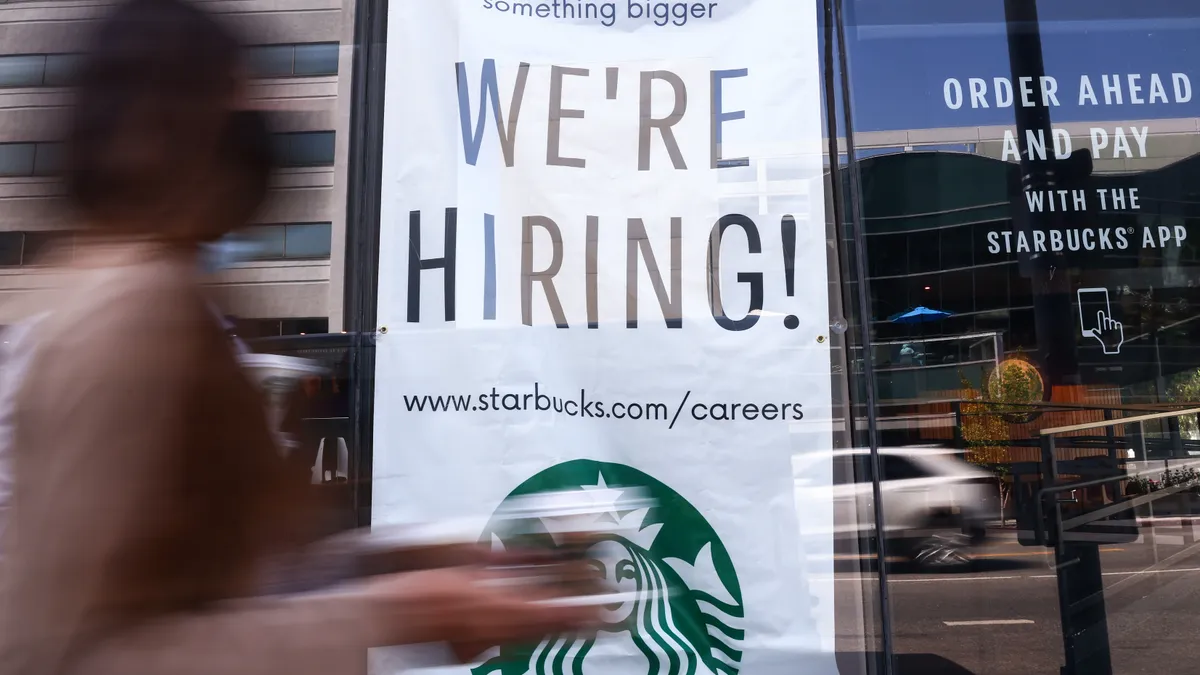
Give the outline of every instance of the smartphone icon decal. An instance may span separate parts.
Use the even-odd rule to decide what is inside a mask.
[[[1119,354],[1124,341],[1123,325],[1113,317],[1107,288],[1080,288],[1077,292],[1081,333],[1084,338],[1089,338],[1097,340],[1106,356]]]

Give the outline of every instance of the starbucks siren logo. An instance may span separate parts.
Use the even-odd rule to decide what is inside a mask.
[[[610,533],[601,535],[588,551],[589,561],[617,591],[632,596],[631,600],[604,607],[604,625],[595,637],[552,636],[536,646],[504,647],[499,655],[473,670],[473,675],[593,675],[600,673],[663,675],[736,675],[740,667],[744,631],[738,628],[744,616],[740,586],[728,551],[700,512],[675,491],[637,469],[619,464],[577,459],[546,469],[518,486],[505,501],[549,491],[580,490],[597,507],[595,526]],[[539,545],[554,547],[566,526],[549,518],[535,523],[535,532],[519,535],[536,539]],[[481,538],[498,549],[517,544],[500,519],[495,519]],[[632,495],[652,498],[654,506],[646,507]]]

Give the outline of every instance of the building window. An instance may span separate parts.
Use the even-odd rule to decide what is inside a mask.
[[[255,339],[297,335],[323,334],[329,332],[329,322],[327,317],[316,317],[312,318],[250,319],[234,319],[236,334],[241,338],[251,340]]]
[[[294,69],[294,45],[263,45],[250,48],[246,53],[249,70],[252,76],[258,78],[268,78],[289,77],[293,75]]]
[[[0,232],[0,267],[13,267],[37,265],[56,247],[70,244],[70,233],[55,231],[28,232],[12,231],[8,232]]]
[[[22,143],[0,143],[0,177],[23,177],[52,175],[61,169],[61,144],[52,142],[24,142]]]
[[[62,170],[63,150],[63,144],[45,142],[36,144],[34,157],[33,176],[49,176],[57,174]]]
[[[11,55],[0,57],[0,87],[37,87],[43,84],[46,65],[46,55]]]
[[[331,223],[289,224],[285,229],[285,257],[292,259],[328,259],[331,254]]]
[[[68,86],[71,82],[80,58],[78,54],[23,54],[0,56],[0,88],[11,88],[53,86]]]
[[[250,228],[234,236],[244,242],[248,243],[247,260],[276,260],[285,258],[285,225],[259,225]]]
[[[0,143],[0,177],[54,176],[62,170],[62,143],[42,141],[36,142]],[[335,132],[331,131],[279,133],[273,135],[278,163],[281,168],[295,168],[332,166],[334,162]]]
[[[73,83],[74,77],[82,57],[77,54],[51,54],[46,56],[45,73],[43,81],[43,86],[55,87],[68,86]]]
[[[315,43],[296,45],[294,76],[311,76],[334,75],[338,73],[339,43]]]
[[[250,260],[306,260],[329,259],[331,254],[332,224],[328,222],[318,223],[277,224],[254,226],[237,235],[239,239],[249,244],[253,251],[248,254]]]
[[[22,265],[34,265],[38,264],[57,247],[69,242],[68,235],[62,232],[48,231],[23,233]]]
[[[290,168],[332,166],[334,162],[335,131],[312,131],[304,132],[275,134],[275,145],[277,158],[281,167]]]
[[[329,76],[338,74],[339,44],[335,42],[325,43],[312,43],[261,45],[247,49],[250,74],[258,78],[272,78]],[[21,54],[0,56],[0,88],[47,87],[70,86],[81,56],[73,53],[53,54]]]
[[[36,149],[36,143],[0,143],[0,176],[10,177],[31,176],[34,172]]]
[[[296,44],[263,45],[252,47],[248,50],[248,59],[252,76],[259,78],[276,78],[336,75],[338,71],[339,43],[306,43]]]
[[[13,267],[21,265],[24,234],[20,232],[0,232],[0,266]]]
[[[301,335],[329,333],[329,322],[327,318],[311,318],[285,319],[280,321],[280,335]]]

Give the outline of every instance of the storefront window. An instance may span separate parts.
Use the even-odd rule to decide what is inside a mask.
[[[614,500],[608,480],[643,481],[707,542],[649,518],[634,529],[669,528],[665,538],[643,540],[664,580],[690,581],[702,562],[723,615],[695,613],[727,638],[718,672],[990,675],[1188,673],[1200,563],[1200,83],[1200,8],[1178,0],[817,0],[811,7],[770,0],[715,2],[462,2],[458,16],[419,2],[202,3],[256,38],[247,55],[252,97],[270,112],[281,166],[264,209],[236,234],[214,280],[237,337],[255,350],[319,360],[328,372],[297,390],[303,402],[289,422],[311,460],[313,485],[329,496],[328,531],[416,514],[461,515],[449,506],[458,489],[489,510],[533,484],[563,483]],[[0,2],[0,316],[3,323],[38,282],[42,258],[72,244],[60,203],[58,127],[90,8]],[[494,481],[469,462],[447,479],[444,439],[495,452]],[[602,427],[576,427],[564,404],[606,403]],[[757,660],[780,644],[812,658],[782,666]],[[417,509],[403,481],[422,471],[446,481],[427,480]],[[606,462],[584,481],[568,462]],[[459,410],[463,416],[431,423],[416,413]],[[659,436],[632,425],[662,421],[675,435]],[[740,474],[779,455],[783,469]],[[746,391],[820,398],[745,398]]]
[[[914,521],[907,484],[884,459],[882,524],[889,555],[905,553],[913,539],[891,533],[924,523],[918,546],[939,545],[938,554],[893,565],[887,580],[894,672],[1083,673],[1183,672],[1187,666],[1145,654],[1185,654],[1193,632],[1173,618],[1198,560],[1191,523],[1195,480],[1193,436],[1197,359],[1194,200],[1196,137],[1195,8],[1179,2],[1071,2],[1024,0],[967,3],[853,0],[844,3],[852,157],[842,184],[858,201],[867,260],[872,362],[863,374],[876,380],[880,453],[952,452],[957,456],[916,491],[931,505],[947,490],[956,496],[952,509],[924,508]]]

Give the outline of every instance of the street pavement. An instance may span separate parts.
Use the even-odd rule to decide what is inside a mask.
[[[1052,550],[1021,546],[1011,532],[995,531],[990,543],[978,551],[973,568],[957,573],[926,573],[898,561],[888,566],[894,643],[899,675],[1058,675],[1064,658]],[[1123,675],[1172,675],[1200,671],[1200,530],[1159,523],[1157,528],[1144,527],[1138,541],[1100,545],[1114,674]],[[838,556],[838,611],[853,611],[847,587],[875,579],[858,556]],[[863,631],[842,619],[838,619],[839,649],[853,652]],[[880,641],[867,641],[876,648]]]

